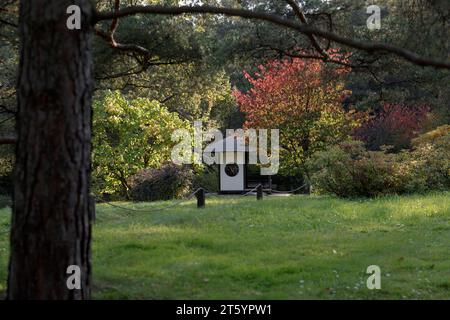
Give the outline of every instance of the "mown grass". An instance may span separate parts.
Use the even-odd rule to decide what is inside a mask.
[[[437,194],[357,200],[345,200],[329,197],[313,197],[301,196],[265,198],[258,202],[252,197],[232,197],[208,198],[206,209],[196,209],[193,200],[168,210],[150,213],[125,211],[105,205],[98,205],[93,248],[94,298],[103,299],[323,299],[450,299],[450,192]],[[382,273],[382,290],[368,290],[366,286],[366,267],[374,264],[380,266]],[[0,291],[5,289],[6,279],[8,236],[0,233]],[[165,206],[171,202],[133,204],[120,203],[131,208],[150,209]],[[8,227],[10,216],[8,209],[0,209],[0,232]]]

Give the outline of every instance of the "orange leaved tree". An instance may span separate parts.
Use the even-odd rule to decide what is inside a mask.
[[[244,75],[251,85],[251,89],[246,92],[235,91],[234,93],[240,108],[246,115],[245,127],[258,129],[263,128],[280,129],[280,169],[282,173],[293,175],[307,174],[304,162],[315,152],[323,149],[328,145],[337,143],[347,138],[359,122],[354,112],[345,110],[342,103],[349,92],[344,89],[344,77],[349,72],[349,68],[330,68],[321,61],[317,60],[304,60],[297,58],[292,59],[275,60],[258,67],[258,71],[253,76],[244,71]]]

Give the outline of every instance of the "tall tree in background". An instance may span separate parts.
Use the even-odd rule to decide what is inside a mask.
[[[20,60],[17,95],[18,103],[17,143],[10,261],[7,299],[78,299],[89,298],[91,269],[90,256],[92,204],[89,195],[90,182],[92,61],[91,56],[91,21],[93,9],[89,0],[79,0],[75,2],[81,9],[83,16],[81,30],[69,30],[66,25],[66,8],[74,3],[70,0],[35,0],[20,2]],[[81,290],[68,290],[66,283],[67,277],[66,270],[71,264],[81,267]]]

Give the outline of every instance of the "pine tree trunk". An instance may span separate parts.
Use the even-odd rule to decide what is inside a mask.
[[[91,104],[92,74],[91,43],[92,30],[91,26],[92,8],[89,0],[20,0],[20,38],[21,44],[17,94],[18,98],[18,112],[14,198],[11,240],[11,250],[7,299],[87,299],[90,295],[91,263],[90,259],[91,223],[93,212],[93,203],[90,198]],[[73,4],[78,5],[82,10],[81,30],[68,30],[66,23],[68,16],[66,9]],[[81,269],[81,290],[69,290],[66,284],[68,275],[66,271],[69,265],[78,265]]]

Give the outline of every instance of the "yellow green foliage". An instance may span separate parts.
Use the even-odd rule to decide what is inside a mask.
[[[178,113],[170,112],[156,101],[151,101],[145,98],[127,99],[117,91],[107,93],[103,99],[94,102],[93,131],[93,175],[95,192],[121,193],[126,195],[129,189],[128,178],[140,170],[146,168],[157,168],[164,162],[170,159],[171,149],[175,143],[171,141],[171,133],[176,129],[190,127],[188,122],[179,118]]]

